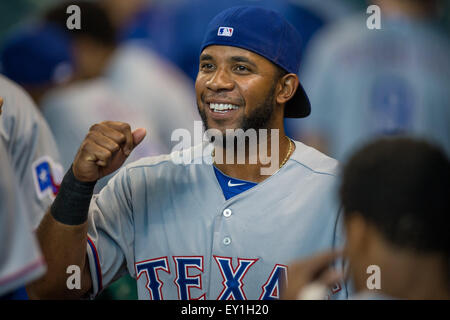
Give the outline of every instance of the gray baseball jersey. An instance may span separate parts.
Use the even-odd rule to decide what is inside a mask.
[[[9,158],[4,145],[0,140],[0,245],[0,296],[7,294],[24,285],[42,275],[45,271],[45,263],[32,230],[28,215],[23,204],[22,195],[17,185],[13,170],[9,162]]]
[[[341,225],[334,196],[337,162],[300,142],[295,142],[297,148],[285,165],[277,172],[254,187],[226,201],[214,172],[210,154],[194,158],[191,164],[175,164],[170,155],[142,159],[121,169],[102,191],[91,200],[87,249],[93,285],[93,296],[127,271],[137,280],[138,296],[142,299],[275,299],[280,295],[280,279],[286,276],[287,266],[292,260],[342,245]],[[342,283],[334,288],[331,298],[347,298],[347,288]]]
[[[32,227],[36,228],[45,213],[51,204],[58,189],[63,174],[62,167],[59,163],[59,155],[54,138],[46,122],[28,95],[18,86],[3,76],[0,76],[0,96],[4,98],[3,112],[0,118],[0,140],[6,148],[19,187],[22,200],[26,202],[27,211],[30,216]]]

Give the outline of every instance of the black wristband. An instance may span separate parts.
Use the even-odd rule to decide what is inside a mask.
[[[90,202],[92,197],[96,181],[92,182],[83,182],[76,179],[73,173],[72,165],[63,178],[59,191],[51,207],[50,211],[53,217],[59,222],[68,225],[79,225],[83,223],[87,220]]]

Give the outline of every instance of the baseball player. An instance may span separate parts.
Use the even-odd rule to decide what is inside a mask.
[[[1,140],[0,143],[0,237],[0,299],[15,298],[20,298],[16,290],[20,289],[27,283],[34,280],[45,273],[45,263],[37,242],[32,230],[27,211],[21,198],[21,193],[16,182],[13,169],[10,164],[6,149]]]
[[[71,42],[76,56],[88,56],[92,59],[75,60],[75,72],[83,74],[90,73],[89,79],[77,80],[70,84],[51,91],[42,101],[41,107],[44,116],[54,134],[61,156],[61,160],[65,171],[70,168],[78,148],[91,126],[106,119],[125,122],[134,127],[146,127],[153,143],[140,145],[128,159],[126,164],[144,157],[168,153],[170,149],[172,131],[177,128],[191,128],[194,121],[199,119],[195,109],[195,97],[192,91],[192,83],[176,68],[153,52],[140,41],[132,41],[116,43],[114,39],[115,31],[111,20],[100,4],[82,0],[77,3],[85,18],[81,22],[81,32],[66,29],[67,14],[66,9],[72,3],[65,1],[50,9],[46,14],[48,23],[54,23],[66,32]],[[92,65],[98,64],[94,57],[102,57],[102,69],[93,74]],[[108,176],[97,182],[95,193],[105,186],[110,177]],[[89,41],[91,49],[86,52],[85,41]],[[41,34],[34,32],[32,39],[40,38]],[[103,4],[108,7],[114,5],[107,1]],[[25,42],[20,48],[30,46]],[[87,17],[97,17],[92,20]],[[47,55],[55,54],[50,51]],[[105,37],[110,40],[105,42]],[[171,83],[170,88],[166,83]]]
[[[32,227],[36,228],[53,201],[58,191],[63,174],[59,159],[59,153],[53,136],[46,122],[35,106],[30,97],[20,88],[8,79],[0,75],[0,92],[2,92],[4,104],[0,124],[0,139],[5,147],[25,203],[30,219]]]
[[[49,272],[42,280],[28,287],[32,298],[77,298],[95,295],[126,272],[136,279],[139,299],[278,299],[280,294],[280,279],[285,278],[288,265],[292,260],[341,245],[342,237],[337,207],[332,199],[337,162],[315,150],[285,136],[283,129],[283,117],[305,117],[311,112],[308,98],[297,80],[299,35],[280,15],[272,11],[256,7],[234,7],[220,13],[209,24],[201,49],[199,71],[195,86],[199,112],[206,127],[226,136],[229,129],[269,129],[279,133],[279,139],[269,138],[270,148],[276,144],[280,151],[270,154],[279,164],[265,175],[261,173],[263,156],[259,156],[255,164],[250,164],[248,151],[244,164],[217,161],[219,153],[225,154],[234,150],[219,143],[202,143],[184,151],[193,154],[192,162],[175,163],[173,154],[142,159],[122,168],[98,195],[92,196],[94,186],[97,180],[119,168],[133,149],[143,141],[146,131],[142,127],[133,131],[125,122],[105,122],[92,126],[63,181],[50,211],[44,218],[37,232],[47,259]],[[73,264],[82,269],[80,290],[69,290],[66,286],[66,267]],[[347,298],[347,289],[344,284],[337,284],[327,295],[331,298]],[[213,152],[202,152],[204,145],[212,146]],[[263,139],[257,139],[261,147]]]
[[[358,14],[326,29],[315,38],[306,56],[303,72],[301,78],[314,107],[314,111],[309,120],[300,126],[306,141],[341,161],[345,160],[356,148],[368,142],[374,137],[399,134],[407,134],[413,137],[420,137],[439,145],[450,155],[450,97],[447,83],[450,76],[450,65],[448,57],[450,43],[447,35],[441,33],[435,24],[437,12],[432,8],[438,5],[438,1],[378,0],[370,2],[379,5],[381,12],[381,29],[368,29],[366,25],[367,14],[363,13]]]
[[[0,202],[1,237],[2,254],[0,260],[0,295],[8,293],[8,298],[19,299],[27,299],[23,285],[41,275],[45,269],[45,265],[33,232],[50,206],[58,190],[62,175],[58,152],[52,135],[45,121],[34,105],[30,97],[20,88],[5,77],[0,76],[0,91],[2,95],[0,113],[0,146],[1,194],[2,198]]]

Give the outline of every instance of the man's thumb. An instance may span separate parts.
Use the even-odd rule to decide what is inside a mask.
[[[146,135],[146,129],[142,128],[139,128],[132,132],[134,146],[136,146],[140,144],[142,142]]]

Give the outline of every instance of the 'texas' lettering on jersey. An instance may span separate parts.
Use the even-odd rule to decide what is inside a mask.
[[[244,289],[244,280],[247,273],[259,259],[251,259],[237,258],[237,265],[233,265],[232,257],[213,256],[223,278],[222,284],[223,288],[216,300],[243,300],[247,299]],[[203,289],[202,284],[202,276],[204,269],[204,256],[174,256],[173,259],[175,267],[173,281],[177,288],[179,300],[206,299],[205,293],[197,297],[192,297],[191,292],[191,288]],[[171,274],[168,257],[160,257],[158,258],[142,261],[135,263],[136,273],[137,280],[145,274],[147,280],[146,287],[152,300],[163,300],[162,288],[165,284],[160,280],[159,275],[160,272]],[[280,264],[276,264],[273,268],[266,281],[261,284],[261,291],[260,300],[269,300],[278,299],[280,291],[280,279],[287,277],[287,266]]]

